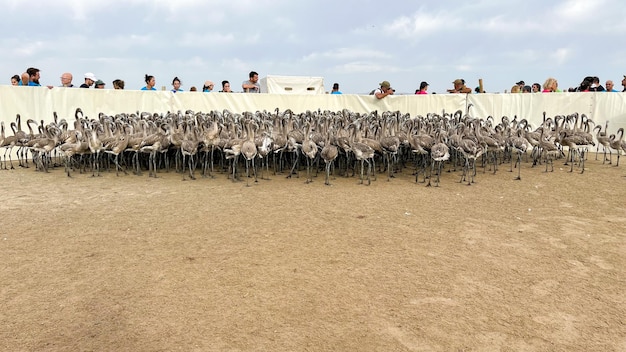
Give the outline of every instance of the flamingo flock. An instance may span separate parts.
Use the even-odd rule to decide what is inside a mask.
[[[561,159],[574,171],[584,172],[589,150],[596,145],[596,160],[602,147],[603,163],[613,164],[613,153],[617,156],[616,167],[626,147],[623,128],[610,135],[607,126],[597,125],[585,115],[576,113],[547,117],[545,112],[540,126],[533,126],[526,120],[503,116],[497,120],[492,117],[478,118],[470,116],[468,111],[446,112],[412,116],[398,111],[358,113],[345,109],[340,111],[308,111],[300,113],[284,110],[233,113],[227,110],[204,112],[185,111],[158,113],[139,112],[108,115],[102,113],[90,119],[78,108],[73,118],[63,119],[54,114],[53,121],[47,124],[30,119],[26,121],[27,130],[23,130],[20,114],[10,125],[12,134],[5,132],[5,123],[1,122],[0,147],[5,149],[0,162],[0,169],[15,169],[12,151],[16,150],[18,167],[29,167],[29,158],[37,171],[48,172],[51,167],[64,166],[66,175],[89,172],[94,177],[114,170],[117,176],[130,174],[141,175],[147,171],[149,177],[155,177],[164,172],[179,172],[183,180],[195,180],[198,168],[202,177],[214,177],[218,172],[237,182],[245,177],[247,186],[271,175],[299,176],[304,168],[306,183],[312,183],[320,170],[325,174],[324,185],[331,185],[332,177],[357,177],[359,183],[368,185],[384,172],[388,182],[406,169],[415,176],[415,182],[438,187],[442,170],[455,171],[460,168],[460,182],[470,185],[476,182],[477,164],[495,174],[501,164],[510,163],[509,171],[517,170],[516,180],[521,180],[521,164],[525,161],[535,167],[544,163],[546,173],[554,170],[554,160]]]

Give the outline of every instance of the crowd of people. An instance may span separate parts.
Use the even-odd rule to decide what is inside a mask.
[[[511,87],[510,93],[541,93],[562,92],[558,86],[558,81],[551,77],[544,82],[543,86],[538,83],[534,83],[529,86],[522,79]],[[565,91],[572,92],[620,92],[614,88],[613,80],[607,80],[603,87],[598,76],[586,76],[578,87],[569,88]],[[16,74],[11,77],[11,86],[40,86],[40,69],[30,67],[21,76]],[[257,72],[251,71],[247,80],[242,82],[242,91],[248,93],[260,93],[259,77]],[[106,83],[96,77],[94,73],[89,72],[84,74],[84,82],[78,87],[85,88],[105,89]],[[377,88],[369,93],[379,99],[396,93],[389,81],[382,81]],[[464,79],[455,79],[452,83],[454,88],[447,89],[447,93],[458,94],[472,94],[472,89],[467,87]],[[60,77],[61,83],[60,87],[75,87],[73,83],[73,74],[64,72]],[[145,86],[141,90],[155,91],[156,80],[154,76],[145,74]],[[182,92],[182,82],[177,76],[171,82],[173,93]],[[423,80],[415,93],[419,95],[429,94],[428,90],[429,84]],[[214,83],[208,79],[202,87],[201,92],[214,92]],[[124,89],[126,83],[120,79],[116,79],[111,82],[114,89]],[[221,83],[222,89],[217,92],[232,92],[230,82],[224,79]],[[338,83],[334,83],[330,94],[342,94]],[[621,83],[623,88],[622,92],[626,92],[626,74]],[[477,93],[484,93],[480,85],[473,90]],[[189,90],[194,92],[199,90],[192,85]],[[48,84],[47,88],[54,88]]]
[[[568,92],[620,92],[614,88],[614,84],[612,80],[607,80],[605,83],[606,89],[600,82],[599,76],[587,76],[582,81],[578,87],[572,87],[567,89]],[[556,92],[563,92],[558,87],[558,81],[554,78],[550,77],[544,82],[543,87],[538,83],[533,83],[532,86],[527,86],[523,80],[516,83],[511,89],[511,93],[522,92],[522,93],[541,92],[545,93]],[[623,92],[626,92],[626,74],[622,80]]]
[[[558,82],[555,78],[551,77],[544,82],[543,86],[538,83],[533,83],[530,87],[522,80],[512,86],[510,93],[536,93],[540,92],[545,93],[562,92],[558,86]],[[595,76],[587,76],[582,81],[578,87],[568,88],[566,92],[620,92],[614,88],[614,84],[612,80],[607,80],[605,84],[606,88],[601,85],[599,77]],[[464,79],[457,79],[452,82],[453,88],[447,90],[448,93],[459,94],[457,93],[468,94],[472,93],[472,89],[467,87]],[[384,81],[380,83],[380,87],[370,93],[381,99],[396,92],[391,87],[389,81]],[[429,85],[426,81],[422,81],[419,87],[415,92],[416,95],[429,94],[427,90]],[[626,75],[624,75],[622,81],[623,90],[621,92],[626,92]],[[479,86],[474,89],[474,93],[483,93],[482,87]]]
[[[13,75],[10,80],[12,86],[41,86],[40,81],[40,69],[30,67],[21,75]],[[260,93],[260,86],[258,82],[258,72],[252,71],[249,74],[249,79],[242,83],[243,92]],[[92,86],[96,89],[104,89],[106,85],[104,81],[97,79],[94,73],[89,72],[84,74],[84,82],[78,88],[91,88]],[[145,85],[141,90],[151,91],[155,91],[156,81],[155,76],[146,74],[144,77]],[[76,87],[73,83],[73,75],[68,72],[62,74],[60,78],[61,82],[60,87]],[[171,83],[173,93],[182,92],[182,82],[178,77],[174,77]],[[203,92],[210,92],[214,91],[214,83],[208,79],[204,84],[201,90]],[[125,82],[119,78],[112,81],[113,89],[125,89]],[[218,91],[227,93],[232,92],[230,82],[224,79],[221,83],[222,89]],[[199,91],[195,86],[191,86],[189,91]],[[55,86],[48,85],[47,87],[51,89]],[[337,94],[341,94],[338,90],[338,83],[337,86]]]

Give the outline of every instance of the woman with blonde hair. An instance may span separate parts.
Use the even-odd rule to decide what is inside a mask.
[[[555,92],[557,89],[557,81],[555,78],[549,77],[544,83],[542,93],[544,93]]]

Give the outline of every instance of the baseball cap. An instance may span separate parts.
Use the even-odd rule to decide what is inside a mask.
[[[390,83],[388,81],[384,81],[380,83],[380,86],[384,88],[388,88],[390,87]]]
[[[84,75],[85,79],[90,79],[95,82],[96,80],[97,82],[97,79],[93,73],[89,72]]]
[[[522,80],[520,80],[520,81],[515,84],[517,85],[525,85],[525,82]]]
[[[101,80],[97,80],[95,83],[96,86],[101,85],[106,85],[104,84],[106,83]]]

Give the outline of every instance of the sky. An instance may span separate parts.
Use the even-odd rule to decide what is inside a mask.
[[[110,0],[104,1],[62,0],[46,1],[0,0],[4,15],[0,24],[1,84],[10,84],[10,77],[32,67],[41,69],[40,84],[58,86],[62,72],[72,72],[76,87],[84,82],[84,74],[91,71],[111,89],[113,79],[124,79],[127,89],[139,89],[145,85],[144,74],[155,75],[157,90],[164,86],[170,90],[173,77],[180,77],[184,91],[193,86],[201,88],[205,80],[212,80],[219,89],[221,80],[229,80],[234,91],[241,91],[241,84],[253,70],[262,78],[268,75],[321,76],[328,91],[336,81],[344,94],[367,94],[386,79],[398,93],[413,94],[423,80],[429,83],[429,92],[445,93],[455,79],[462,78],[473,89],[481,78],[486,92],[506,92],[518,81],[543,84],[548,77],[556,77],[561,89],[578,86],[585,76],[598,76],[603,84],[608,78],[614,81],[616,89],[621,90],[621,81],[626,72],[626,1],[618,0],[511,1],[491,0],[461,1],[442,0],[434,1],[276,0]]]

